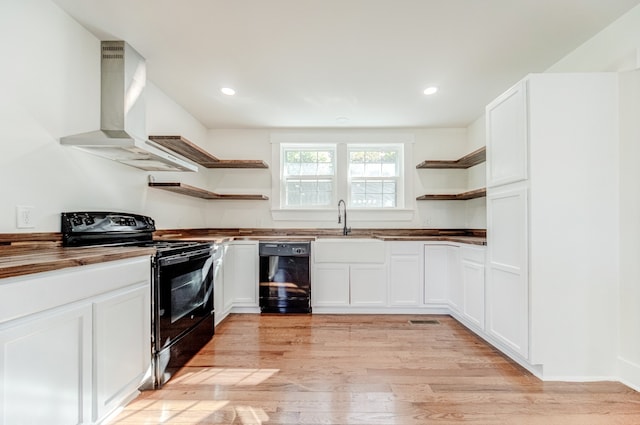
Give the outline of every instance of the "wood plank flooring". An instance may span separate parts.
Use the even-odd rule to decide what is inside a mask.
[[[259,425],[267,424],[404,425],[460,425],[635,425],[640,424],[640,394],[621,384],[610,382],[584,383],[542,382],[495,350],[448,316],[428,316],[437,319],[438,324],[410,324],[409,319],[424,319],[424,316],[386,315],[325,315],[289,316],[231,315],[217,329],[214,339],[161,390],[145,392],[125,408],[112,423],[124,425],[137,424],[203,425],[208,424]]]

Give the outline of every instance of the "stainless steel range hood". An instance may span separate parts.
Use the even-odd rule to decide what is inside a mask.
[[[169,152],[152,142],[146,139],[146,115],[144,93],[146,81],[146,66],[144,58],[124,41],[102,41],[101,72],[101,121],[100,130],[63,137],[59,140],[61,144],[76,147],[96,155],[111,159],[140,169],[154,171],[197,171],[197,166]]]

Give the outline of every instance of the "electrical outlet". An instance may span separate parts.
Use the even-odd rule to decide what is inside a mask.
[[[424,218],[423,223],[425,227],[427,227],[431,225],[432,223],[432,221],[430,217],[426,217],[428,218]]]
[[[31,206],[16,206],[16,224],[17,228],[35,228],[34,217],[34,211],[35,207]]]

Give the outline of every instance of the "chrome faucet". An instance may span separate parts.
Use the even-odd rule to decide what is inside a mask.
[[[338,223],[342,223],[342,215],[344,215],[343,235],[346,236],[351,232],[351,228],[347,228],[347,215],[346,204],[344,200],[340,199],[338,203]],[[343,208],[341,214],[341,204]]]

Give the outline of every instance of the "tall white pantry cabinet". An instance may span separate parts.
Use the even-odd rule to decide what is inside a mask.
[[[487,106],[487,263],[486,328],[489,338],[512,357],[545,379],[601,379],[614,376],[617,282],[618,224],[618,79],[615,73],[589,73],[555,74],[530,74]]]

